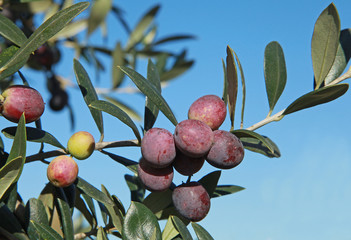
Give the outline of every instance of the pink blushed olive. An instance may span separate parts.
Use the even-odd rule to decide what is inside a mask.
[[[233,134],[229,132],[221,130],[215,130],[214,133],[214,144],[209,152],[206,157],[207,162],[216,167],[222,169],[228,169],[233,168],[240,164],[244,157],[244,148],[240,140]]]
[[[59,187],[65,187],[69,186],[74,183],[77,177],[78,173],[78,166],[76,162],[70,157],[65,155],[61,155],[52,160],[48,166],[47,171],[47,177],[48,179],[54,186]]]
[[[1,107],[0,105],[1,114],[8,120],[12,122],[18,123],[21,116],[24,112],[26,123],[29,123],[38,120],[44,112],[45,105],[41,95],[38,91],[33,88],[27,86],[21,85],[12,85],[3,92],[1,98]]]
[[[201,97],[194,102],[192,104],[189,109],[188,114],[188,118],[190,119],[194,119],[199,120],[207,124],[212,130],[216,130],[221,126],[224,121],[225,120],[227,111],[226,110],[226,106],[223,100],[217,96],[215,95],[206,95],[202,97]]]

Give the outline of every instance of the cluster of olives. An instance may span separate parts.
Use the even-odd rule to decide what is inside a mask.
[[[91,156],[95,148],[95,141],[93,137],[89,132],[83,131],[79,131],[72,135],[69,139],[67,143],[67,150],[71,156],[63,155],[57,157],[51,161],[47,169],[47,176],[49,180],[54,186],[59,187],[65,187],[69,186],[74,183],[77,178],[78,172],[78,166],[72,157],[73,157],[79,160],[84,160]]]
[[[174,169],[179,173],[186,176],[190,176],[199,171],[202,167],[205,161],[217,168],[222,169],[228,169],[236,167],[243,160],[244,154],[244,149],[240,140],[232,133],[218,129],[222,124],[226,117],[226,106],[223,100],[214,95],[206,95],[196,100],[190,107],[188,113],[188,119],[181,121],[175,128],[174,134],[163,128],[152,128],[147,131],[144,136],[141,143],[141,151],[142,157],[139,162],[138,169],[138,175],[145,188],[151,191],[164,191],[170,187],[173,179]],[[202,185],[196,181],[191,181],[178,186],[174,190],[172,196],[173,203],[178,212],[184,217],[192,221],[201,221],[207,214],[210,207],[210,196]]]

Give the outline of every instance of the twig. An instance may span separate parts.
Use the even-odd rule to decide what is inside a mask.
[[[247,130],[249,130],[253,131],[269,123],[274,121],[278,121],[282,119],[284,115],[283,116],[283,111],[284,113],[285,109],[273,115],[268,117],[268,115],[266,118],[259,122],[247,128]]]

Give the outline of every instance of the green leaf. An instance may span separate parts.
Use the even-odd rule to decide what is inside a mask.
[[[152,128],[157,118],[159,111],[158,107],[146,96],[145,103],[144,127],[145,132]],[[148,64],[147,79],[150,83],[154,85],[154,86],[159,92],[161,95],[161,90],[160,77],[155,64],[149,59]]]
[[[10,46],[10,47],[5,49],[0,55],[0,67],[4,66],[17,52],[19,49],[18,47],[14,46]],[[5,74],[1,74],[1,71],[0,74],[0,80],[4,79],[14,73],[23,66],[26,62],[28,58],[29,57],[25,58],[24,58],[16,64],[8,68]]]
[[[97,240],[108,240],[105,230],[101,227],[98,228],[97,236]]]
[[[23,240],[29,240],[24,231],[22,228],[21,224],[15,215],[8,208],[2,201],[0,204],[0,224],[1,228],[5,230],[11,234],[16,238],[14,239]]]
[[[22,205],[22,200],[21,200],[19,195],[17,191],[18,190],[17,185],[17,183],[16,183],[12,185],[11,186],[8,190],[6,194],[7,196],[4,202],[11,212],[14,212],[16,209],[16,205],[19,203],[16,201],[20,201]]]
[[[120,209],[119,210],[120,205],[121,207],[120,202],[117,201],[117,204],[111,196],[107,189],[102,184],[101,188],[103,193],[105,193],[114,203],[114,205],[112,206],[106,205],[107,210],[111,219],[113,224],[115,227],[117,231],[122,232],[124,218],[122,213]],[[124,208],[122,204],[122,206],[124,212]]]
[[[41,201],[34,198],[30,198],[25,207],[25,229],[30,239],[39,239],[39,236],[35,229],[34,229],[32,224],[30,224],[31,219],[32,220],[48,226],[49,224],[48,216],[47,216],[44,204]]]
[[[173,223],[180,234],[183,240],[184,239],[191,240],[193,239],[189,231],[184,223],[176,216],[172,216],[171,218]]]
[[[194,222],[191,223],[191,224],[195,232],[198,239],[199,240],[214,240],[212,236],[207,232],[205,228],[204,228],[200,225]]]
[[[149,208],[153,213],[156,213],[172,205],[172,191],[169,189],[166,190],[161,192],[153,192],[151,193],[144,199],[143,204]]]
[[[241,137],[240,139],[245,149],[262,154],[266,156],[271,158],[276,157],[274,158],[279,158],[281,155],[280,151],[277,145],[269,138],[265,136],[261,135],[265,141],[266,142],[262,142],[260,139],[253,137]],[[267,146],[274,150],[272,152]]]
[[[162,73],[160,76],[161,81],[164,82],[175,78],[181,75],[185,72],[191,68],[194,63],[194,61],[190,60],[192,61],[186,61],[173,66],[170,70],[163,72]]]
[[[141,92],[145,94],[164,114],[172,123],[176,126],[178,123],[172,111],[169,106],[165,100],[158,91],[155,86],[138,73],[132,69],[127,67],[120,66],[120,68],[135,84]]]
[[[270,110],[269,111],[269,115],[271,114],[276,104],[284,89],[286,84],[287,76],[285,61],[284,54],[282,49],[279,43],[275,41],[268,43],[265,49],[264,60],[264,74],[265,78],[266,90],[268,98]]]
[[[243,138],[250,138],[259,140],[258,142],[268,148],[269,151],[273,154],[275,154],[275,149],[274,147],[268,139],[263,136],[255,132],[249,130],[241,129],[239,130],[234,130],[230,132],[232,133],[241,140]]]
[[[206,190],[208,192],[209,196],[212,196],[217,186],[219,178],[220,178],[221,172],[219,169],[218,171],[214,171],[208,174],[201,178],[198,182],[202,184],[202,185]]]
[[[154,7],[146,13],[138,23],[132,32],[131,32],[127,43],[126,46],[127,51],[128,51],[141,41],[144,35],[144,33],[153,21],[160,7],[161,6],[157,5]]]
[[[25,224],[28,225],[30,220],[32,220],[45,225],[49,225],[49,222],[48,217],[45,210],[45,207],[42,201],[34,198],[30,198],[27,203],[25,208],[26,214],[26,220],[29,221]]]
[[[51,218],[52,212],[54,208],[54,200],[56,189],[51,183],[47,183],[41,192],[38,198],[43,204],[45,208],[48,218]]]
[[[336,56],[333,65],[328,74],[325,80],[325,84],[327,85],[328,84],[341,75],[345,69],[349,60],[351,56],[351,28],[347,29],[345,29],[340,32],[340,38]]]
[[[6,16],[0,14],[0,35],[2,35],[2,36],[15,44],[20,47],[26,42],[27,38],[21,29],[13,22],[9,19],[5,17]]]
[[[172,216],[170,216],[167,221],[165,226],[162,232],[162,240],[171,240],[175,238],[179,233],[177,229],[175,227],[172,220]]]
[[[332,66],[336,55],[339,42],[340,28],[340,21],[338,13],[335,6],[332,2],[320,15],[316,21],[312,38],[312,45],[311,43],[313,69],[315,77],[315,81],[316,85],[315,89],[317,89],[322,85]]]
[[[244,74],[242,66],[236,53],[233,51],[237,64],[239,68],[241,80],[242,86],[242,100],[241,117],[241,128],[243,127],[244,115],[245,104],[246,98],[246,87]]]
[[[137,121],[141,121],[141,117],[138,112],[129,106],[122,102],[120,100],[113,97],[107,96],[108,95],[103,95],[104,98],[108,101],[120,108],[123,111],[129,115],[131,119],[133,119]]]
[[[238,81],[237,70],[233,54],[233,50],[228,46],[227,47],[227,53],[226,62],[227,70],[226,74],[227,84],[227,101],[229,112],[231,124],[231,129],[234,129],[234,125],[235,109],[237,98],[238,85]]]
[[[137,170],[138,162],[134,161],[131,160],[106,151],[102,150],[101,152],[104,154],[108,155],[111,158],[117,162],[127,167],[127,168],[135,173],[137,173]]]
[[[7,160],[7,163],[13,159],[19,157],[17,156],[22,156],[23,161],[23,165],[24,164],[26,153],[26,138],[27,140],[26,134],[26,130],[24,113],[23,113],[18,123],[17,130],[14,139],[11,150],[9,156]],[[22,167],[21,170],[22,172]]]
[[[131,202],[130,206],[125,217],[123,228],[123,239],[138,240],[148,240],[154,235],[157,239],[161,240],[162,238],[161,231],[157,220],[155,216],[147,207],[140,203],[136,202]]]
[[[324,87],[308,93],[304,95],[297,99],[287,107],[283,113],[283,115],[291,114],[291,113],[315,106],[321,104],[329,102],[334,100],[346,93],[348,89],[349,85],[347,84],[339,84],[337,85],[333,85]]]
[[[80,191],[80,194],[83,198],[88,206],[89,209],[91,213],[91,215],[93,218],[93,225],[92,225],[94,229],[97,225],[96,226],[97,222],[97,217],[94,203],[92,198],[86,194],[84,192]]]
[[[115,67],[117,66],[123,66],[125,65],[124,52],[123,50],[120,42],[118,42],[115,47],[112,53],[112,74],[113,88],[118,88],[121,84],[122,83],[124,78],[124,73],[119,69]]]
[[[11,75],[21,68],[24,65],[30,54],[61,30],[75,17],[85,9],[89,6],[89,2],[81,2],[58,12],[51,17],[35,30],[33,34],[25,41],[21,47],[0,69],[0,79]]]
[[[88,105],[90,109],[91,108],[101,111],[105,112],[117,118],[132,129],[135,135],[139,142],[141,142],[141,137],[137,127],[129,116],[129,115],[125,113],[125,112],[115,105],[109,102],[102,100],[95,100],[97,101],[93,101]]]
[[[94,214],[89,211],[85,203],[81,197],[80,198],[79,191],[76,191],[75,206],[75,208],[79,210],[91,227],[91,228],[95,228],[95,227],[97,224],[96,216],[95,215],[95,211]]]
[[[107,15],[110,11],[112,7],[112,0],[97,0],[95,1],[94,1],[92,6],[91,8],[90,15],[88,19],[88,33],[87,31],[88,36],[93,32],[104,22]]]
[[[74,69],[76,77],[76,79],[84,99],[88,107],[93,101],[99,100],[97,94],[87,73],[83,67],[78,60],[74,59]],[[101,140],[103,137],[104,132],[102,114],[100,110],[89,108],[89,109],[96,124],[100,132],[102,137]]]
[[[87,28],[88,24],[88,20],[86,19],[81,19],[70,23],[67,25],[58,33],[53,37],[50,40],[52,41],[61,39],[65,39],[73,37],[77,35],[85,29]]]
[[[176,36],[171,36],[165,37],[153,43],[152,45],[154,45],[154,46],[162,44],[176,41],[185,40],[195,39],[196,37],[192,35],[174,35]]]
[[[112,206],[114,204],[112,200],[107,197],[106,194],[105,194],[87,182],[83,179],[79,177],[78,178],[77,184],[76,186],[83,192],[90,197],[106,205],[110,205]]]
[[[28,141],[43,143],[47,143],[59,148],[64,149],[66,148],[54,137],[54,136],[49,133],[44,131],[37,128],[30,127],[26,127],[27,142]],[[6,128],[1,131],[4,135],[6,137],[12,139],[14,138],[17,128],[18,127],[9,127],[7,128]]]
[[[42,238],[46,240],[63,240],[63,238],[53,229],[49,226],[40,223],[34,222],[36,221],[32,221],[29,223],[33,225],[33,226],[41,237]]]
[[[125,180],[130,190],[131,194],[131,201],[140,202],[142,202],[144,199],[145,193],[145,189],[139,178],[136,176],[132,176],[127,174],[123,177],[125,177]]]
[[[239,186],[233,185],[218,185],[212,195],[211,198],[214,198],[231,194],[244,190],[245,188]]]
[[[73,223],[70,208],[67,202],[59,198],[57,198],[58,208],[59,206],[59,211],[61,222],[62,228],[64,235],[64,239],[67,240],[73,240],[74,238]]]
[[[225,64],[223,57],[222,60],[223,73],[224,77],[223,88],[223,93],[222,98],[226,105],[227,107],[228,101],[227,88],[228,86],[227,75],[226,62]]]

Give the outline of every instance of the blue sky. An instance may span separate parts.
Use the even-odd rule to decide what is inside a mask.
[[[326,240],[333,239],[344,240],[351,239],[351,229],[349,225],[351,218],[351,137],[349,103],[351,99],[348,91],[344,96],[333,102],[289,115],[279,122],[272,123],[256,131],[268,136],[277,143],[282,154],[281,158],[272,159],[247,151],[243,163],[234,169],[223,171],[219,184],[234,184],[247,188],[236,194],[214,199],[209,214],[200,224],[206,228],[216,240],[272,240],[313,239]],[[226,45],[231,46],[238,55],[242,64],[246,80],[247,96],[244,124],[245,128],[265,118],[269,109],[264,85],[263,66],[264,47],[271,41],[278,41],[284,50],[288,76],[286,88],[275,108],[274,113],[283,109],[298,97],[312,90],[313,76],[310,47],[314,24],[320,13],[329,5],[330,1],[222,1],[215,3],[211,1],[163,1],[156,22],[159,27],[159,37],[177,33],[194,34],[198,39],[167,45],[167,49],[181,50],[186,48],[190,57],[196,61],[194,67],[163,90],[163,95],[180,121],[186,118],[188,108],[192,102],[202,95],[211,94],[222,95],[223,73],[221,59],[226,57]],[[128,207],[129,203],[129,193],[123,174],[131,174],[125,168],[96,152],[89,160],[78,162],[81,176],[99,188],[102,183]],[[46,167],[41,163],[26,164],[19,187],[24,199],[38,196],[46,181]],[[71,134],[67,110],[57,114],[47,109],[43,116],[43,128],[65,144]],[[77,130],[89,130],[98,141],[99,134],[79,92],[75,89],[70,89],[70,101],[76,113]],[[125,10],[128,21],[133,27],[145,11],[160,1],[119,1],[118,6]],[[105,141],[132,139],[133,135],[129,128],[110,116],[104,115],[106,134]],[[113,16],[108,16],[108,43],[112,47],[117,39],[126,44],[126,35]],[[340,15],[341,29],[351,27],[350,2],[341,0],[334,2]],[[131,103],[142,115],[144,99],[139,96],[119,95],[120,99]],[[112,150],[117,154],[136,160],[141,156],[138,147]],[[42,74],[28,72],[28,79],[33,87],[43,90],[45,86]],[[68,61],[56,68],[61,74],[75,82],[72,63]],[[155,125],[174,131],[174,126],[161,114]],[[109,72],[102,75],[100,82],[94,82],[99,87],[109,87]],[[197,179],[216,169],[207,165],[192,178]],[[29,143],[28,152],[36,152],[38,145]],[[176,175],[174,182],[178,184],[187,179]],[[99,29],[89,41],[94,41],[102,34]],[[146,70],[145,65],[141,64],[138,71],[145,76]],[[220,129],[229,130],[230,124],[228,119]],[[73,55],[68,51],[65,55],[69,60]],[[5,120],[1,119],[3,126],[10,125]],[[89,71],[91,78],[95,77],[94,72]],[[128,80],[124,86],[133,86]],[[48,101],[48,96],[43,93],[44,98]],[[82,65],[89,68],[83,60]]]

